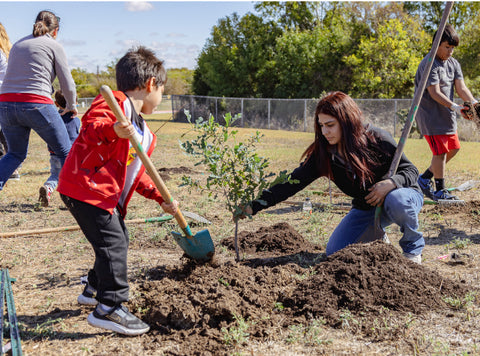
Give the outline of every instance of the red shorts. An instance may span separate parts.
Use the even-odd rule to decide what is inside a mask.
[[[460,143],[457,133],[452,135],[436,135],[430,136],[426,135],[424,136],[430,147],[433,155],[441,155],[450,152],[451,150],[460,149]]]

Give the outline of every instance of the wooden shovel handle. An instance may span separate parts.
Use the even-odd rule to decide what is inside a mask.
[[[134,134],[130,139],[131,143],[145,167],[146,170],[160,192],[164,200],[169,203],[173,201],[171,194],[158,173],[148,155],[144,152],[143,147]],[[116,117],[119,122],[128,124],[129,120],[124,115],[109,86],[103,84],[100,89],[101,94]],[[174,216],[180,227],[183,231],[192,235],[185,219],[179,208],[177,210],[177,214]]]

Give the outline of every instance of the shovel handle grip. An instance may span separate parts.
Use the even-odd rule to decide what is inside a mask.
[[[131,143],[145,167],[149,175],[152,179],[164,200],[169,203],[173,201],[171,194],[158,173],[149,156],[145,152],[142,145],[138,140],[136,135],[134,135],[129,138]],[[119,122],[128,124],[130,123],[123,113],[109,86],[103,84],[100,89],[101,94]],[[180,227],[188,236],[192,236],[189,226],[179,208],[176,215],[174,216]]]

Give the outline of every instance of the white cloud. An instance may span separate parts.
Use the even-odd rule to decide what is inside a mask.
[[[83,46],[87,44],[86,41],[82,40],[68,40],[70,39],[63,40],[63,39],[59,41],[63,47],[74,47]]]
[[[183,38],[188,37],[183,33],[169,33],[165,35],[167,36],[165,37],[170,38]]]
[[[127,11],[134,12],[140,12],[152,10],[154,7],[151,3],[144,1],[128,1],[130,2],[126,2],[125,6],[127,10]]]
[[[185,67],[191,69],[195,67],[196,63],[196,59],[200,51],[200,47],[196,45],[186,45],[173,42],[159,42],[153,41],[149,47],[154,50],[157,56],[161,59],[165,61],[165,68],[178,68]]]

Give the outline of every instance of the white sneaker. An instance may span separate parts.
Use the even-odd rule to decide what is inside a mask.
[[[130,336],[134,336],[143,334],[149,331],[150,326],[142,321],[130,312],[128,310],[125,306],[121,305],[111,309],[107,314],[101,314],[98,306],[92,313],[88,315],[87,320],[89,324],[95,327],[106,329],[122,334]]]
[[[421,264],[422,262],[422,258],[421,254],[417,255],[409,254],[411,253],[405,253],[404,251],[403,256],[405,257],[413,262],[418,263],[416,264]]]
[[[387,244],[391,244],[391,243],[386,233],[385,233],[383,237],[383,242]]]

